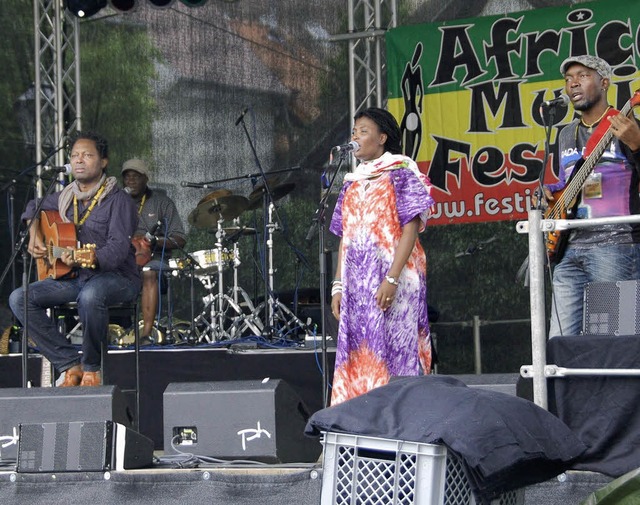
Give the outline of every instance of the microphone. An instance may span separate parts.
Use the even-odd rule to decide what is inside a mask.
[[[347,144],[342,145],[338,146],[336,146],[332,149],[334,149],[338,152],[348,153],[351,152],[359,150],[360,146],[357,141],[351,141]]]
[[[51,166],[46,166],[44,167],[44,171],[48,172],[59,173],[67,175],[69,175],[72,173],[72,169],[71,164],[65,164],[65,165],[61,167]]]
[[[132,188],[128,186],[123,187],[123,189],[125,193],[130,195],[132,191]]]
[[[157,239],[155,235],[158,230],[162,224],[162,221],[158,220],[151,229],[145,233],[144,238],[149,242],[153,244]]]
[[[549,107],[554,107],[560,105],[565,107],[569,105],[570,101],[569,97],[565,94],[561,94],[561,95],[554,99],[545,101],[542,102],[542,106]]]
[[[242,112],[241,114],[235,122],[235,126],[237,126],[242,120],[248,111],[250,107],[246,107]]]
[[[202,188],[206,189],[215,187],[214,185],[208,184],[197,183],[193,183],[186,181],[181,181],[180,185],[183,187],[198,188]]]

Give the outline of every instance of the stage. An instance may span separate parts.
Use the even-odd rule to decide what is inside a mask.
[[[321,499],[322,479],[322,465],[297,465],[235,468],[163,469],[127,470],[120,472],[103,472],[39,473],[31,474],[8,471],[0,472],[0,503],[28,503],[32,505],[48,505],[52,503],[87,502],[98,504],[110,504],[123,503],[134,504],[153,503],[157,505],[173,504],[252,505],[257,503],[264,505],[318,505]],[[578,505],[591,493],[609,483],[611,479],[598,473],[570,471],[554,479],[526,488],[524,494],[524,505]]]
[[[230,347],[185,346],[173,347],[149,346],[140,348],[140,433],[152,439],[157,450],[163,450],[163,393],[169,384],[189,382],[261,380],[266,378],[279,379],[287,383],[305,404],[309,415],[323,407],[320,341],[307,343],[305,347],[264,349],[247,344]],[[135,385],[134,354],[132,350],[110,349],[105,368],[108,383],[116,385],[122,390],[131,390]],[[0,388],[21,387],[21,354],[0,356]],[[28,360],[29,380],[35,385],[40,384],[41,361],[39,355],[30,355]],[[328,347],[327,354],[330,373],[335,360],[335,347]],[[128,394],[128,400],[134,405],[133,394]]]
[[[140,432],[151,439],[156,450],[154,463],[149,469],[95,472],[17,473],[10,463],[0,467],[0,500],[4,503],[62,503],[70,500],[100,503],[154,503],[158,504],[199,503],[240,505],[258,503],[267,504],[320,504],[323,460],[303,463],[291,462],[279,464],[220,464],[202,460],[194,467],[181,468],[172,451],[165,452],[163,437],[164,422],[163,395],[169,384],[199,383],[213,381],[232,388],[235,381],[280,379],[287,384],[312,413],[322,408],[321,352],[312,341],[311,346],[290,349],[260,349],[250,346],[239,346],[232,348],[188,347],[143,347],[140,354],[141,384]],[[613,480],[600,473],[569,471],[551,480],[525,488],[524,503],[539,505],[578,505],[591,493]],[[125,390],[133,386],[135,382],[133,350],[112,349],[109,353],[107,371],[110,382]],[[517,374],[486,374],[479,376],[458,376],[469,384],[515,394]],[[0,388],[19,388],[21,384],[21,355],[0,356]],[[29,356],[29,379],[35,384],[39,383],[41,358],[35,354]],[[336,348],[328,347],[329,370],[333,370]],[[129,406],[134,405],[132,395],[124,394]],[[239,395],[234,398],[241,403],[243,397]],[[225,415],[218,423],[227,423]]]

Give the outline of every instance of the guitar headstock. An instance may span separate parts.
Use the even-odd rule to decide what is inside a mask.
[[[95,252],[96,246],[95,244],[85,244],[82,248],[76,249],[73,254],[73,258],[75,262],[79,264],[83,268],[95,268],[96,258]]]

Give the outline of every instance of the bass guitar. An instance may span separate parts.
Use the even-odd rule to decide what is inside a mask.
[[[38,280],[49,278],[57,279],[69,273],[73,269],[60,260],[63,252],[71,252],[72,258],[84,268],[95,268],[95,244],[89,244],[77,249],[76,230],[74,223],[63,222],[57,211],[49,210],[40,212],[40,230],[43,235],[47,252],[45,256],[37,259]]]
[[[600,123],[587,142],[583,156],[576,164],[566,185],[563,189],[553,194],[554,199],[551,205],[544,214],[544,219],[573,219],[579,203],[579,196],[584,184],[603,154],[614,138],[608,118],[618,114],[630,115],[633,108],[640,104],[640,90],[637,90],[620,111],[611,108]],[[559,263],[563,256],[566,248],[569,234],[567,230],[555,230],[546,234],[546,247],[551,263]]]

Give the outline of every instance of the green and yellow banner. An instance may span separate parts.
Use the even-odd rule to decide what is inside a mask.
[[[576,116],[572,107],[542,107],[543,102],[557,97],[565,89],[559,66],[566,57],[587,54],[596,55],[606,60],[615,70],[608,96],[610,104],[620,110],[640,84],[640,2],[624,0],[608,0],[494,16],[394,28],[386,35],[389,108],[401,124],[405,153],[414,158],[435,187],[434,196],[437,203],[432,224],[447,224],[524,219],[545,160],[546,124],[554,124],[549,136],[548,157],[545,169],[545,183],[555,182],[557,170],[554,156],[558,132]]]

